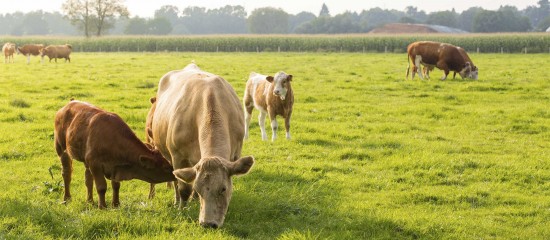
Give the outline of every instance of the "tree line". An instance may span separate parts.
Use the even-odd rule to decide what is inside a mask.
[[[35,11],[27,13],[18,12],[5,14],[0,14],[0,35],[83,35],[87,37],[107,35],[139,35],[244,34],[319,34],[364,33],[388,23],[416,23],[440,25],[461,29],[470,32],[512,32],[545,31],[550,25],[550,0],[539,0],[537,5],[520,10],[513,6],[503,6],[494,11],[476,7],[472,7],[460,13],[451,10],[428,13],[413,6],[407,6],[403,11],[374,8],[357,12],[348,12],[332,15],[327,5],[323,4],[318,14],[304,11],[294,15],[277,8],[267,7],[255,9],[248,15],[244,7],[228,5],[213,9],[193,6],[182,9],[169,5],[163,6],[156,10],[153,18],[131,17],[122,0],[67,0],[62,7],[62,12],[53,12]]]

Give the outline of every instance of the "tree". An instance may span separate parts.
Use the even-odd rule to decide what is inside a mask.
[[[276,33],[282,34],[288,32],[289,18],[289,14],[282,10],[270,7],[263,8],[258,8],[253,11],[248,19],[249,27],[251,33],[263,34]]]
[[[66,16],[71,22],[72,24],[77,26],[78,29],[84,32],[84,34],[87,38],[90,37],[90,29],[92,25],[91,20],[92,22],[92,5],[91,0],[68,0],[62,4],[62,10]]]
[[[328,9],[328,8],[324,2],[323,4],[319,14],[319,17],[330,17],[330,13]]]
[[[316,17],[313,13],[304,11],[299,13],[296,15],[290,15],[289,18],[289,32],[292,33],[296,33],[296,29],[301,25],[305,23],[309,22],[317,18]]]
[[[147,23],[148,30],[148,34],[157,35],[166,35],[170,33],[173,29],[171,24],[167,19],[163,18],[156,18],[149,20]]]
[[[454,27],[454,28],[458,27],[458,14],[457,15],[453,8],[453,10],[451,11],[444,11],[434,12],[430,14],[429,15],[427,20],[426,23],[431,24],[440,25],[450,27]]]
[[[21,26],[22,30],[23,28],[23,33],[27,35],[45,35],[49,33],[49,28],[48,23],[44,18],[44,14],[41,10],[37,10],[39,11],[30,12],[26,14]]]
[[[123,4],[123,0],[67,0],[62,6],[63,11],[68,19],[81,30],[83,30],[85,36],[90,37],[92,31],[96,31],[96,36],[101,36],[101,34],[114,26],[113,19],[116,16],[128,16],[129,14],[127,8]]]
[[[483,10],[479,12],[474,18],[473,27],[473,32],[524,32],[530,29],[531,27],[528,17],[521,16],[515,7],[506,6],[501,8],[497,11],[493,11]]]
[[[129,16],[129,12],[127,8],[123,4],[124,0],[95,0],[93,7],[94,13],[97,18],[95,22],[96,30],[96,36],[100,36],[105,31],[114,26],[110,21],[111,18],[117,16],[117,15],[122,16]]]
[[[177,24],[179,21],[179,11],[178,7],[171,5],[166,5],[164,6],[163,6],[159,9],[155,11],[154,18],[164,18],[170,22],[172,26]]]
[[[128,25],[126,25],[124,32],[124,34],[135,35],[143,35],[148,34],[148,31],[147,20],[143,18],[138,17],[134,17],[129,20]]]
[[[459,28],[466,31],[471,32],[473,31],[473,21],[478,12],[482,11],[483,9],[479,7],[471,7],[460,14],[458,18],[458,22]]]

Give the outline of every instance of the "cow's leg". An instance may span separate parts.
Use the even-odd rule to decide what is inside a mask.
[[[249,128],[252,115],[252,112],[254,107],[253,103],[252,98],[249,94],[245,93],[244,99],[243,101],[245,109],[244,108],[245,126],[245,132],[244,139],[248,139],[249,135]]]
[[[417,55],[415,59],[414,66],[415,64],[416,69],[415,69],[421,79],[425,79],[424,78],[422,74],[421,67],[422,56],[421,55]],[[413,79],[414,77],[414,71],[413,73]]]
[[[27,64],[30,64],[30,54],[27,54]]]
[[[446,63],[442,61],[441,61],[437,63],[436,67],[438,67],[438,68],[443,70],[444,72],[444,74],[442,78],[440,79],[442,80],[446,80],[447,76],[449,73],[449,69]]]
[[[96,186],[96,190],[98,195],[98,207],[101,209],[105,209],[106,205],[105,196],[107,188],[107,183],[100,166],[91,166],[91,172]]]
[[[270,116],[272,132],[272,141],[274,141],[276,140],[276,136],[278,128],[278,124],[276,120],[276,113],[275,115],[274,111],[270,111],[268,110]]]
[[[455,70],[453,73],[453,79],[455,79],[457,72]]]
[[[150,184],[149,199],[153,199],[155,195],[155,184],[153,183]]]
[[[64,201],[68,201],[71,199],[70,188],[71,181],[72,175],[72,160],[69,156],[67,152],[66,151],[61,154],[60,158],[62,166],[62,175],[64,182]]]
[[[85,182],[87,189],[87,202],[92,203],[93,203],[93,177],[91,172],[89,168],[87,167],[86,166],[85,175]]]
[[[113,189],[112,202],[112,206],[115,207],[119,207],[120,203],[119,196],[119,190],[121,185],[120,182],[111,180],[111,184]]]
[[[290,130],[290,123],[291,113],[289,113],[285,119],[285,125],[286,135],[286,139],[290,140],[291,139]]]
[[[265,119],[267,115],[267,112],[260,110],[260,113],[258,117],[259,121],[260,131],[261,129],[262,140],[267,140],[267,136],[265,128]]]

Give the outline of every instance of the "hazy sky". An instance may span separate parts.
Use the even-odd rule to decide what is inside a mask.
[[[302,11],[306,11],[318,14],[323,3],[327,5],[332,16],[333,15],[347,11],[352,11],[359,12],[364,9],[369,9],[375,7],[379,7],[385,9],[394,9],[402,11],[408,6],[416,6],[419,10],[423,10],[427,12],[455,9],[458,13],[473,6],[478,6],[490,10],[496,10],[502,5],[510,5],[515,6],[520,10],[531,5],[537,5],[538,0],[415,0],[411,1],[399,0],[151,0],[126,0],[125,2],[132,16],[150,17],[154,15],[154,11],[165,5],[174,5],[182,10],[188,6],[195,6],[206,7],[207,9],[218,8],[227,5],[239,5],[244,6],[248,13],[257,8],[270,6],[282,9],[291,14],[296,14]],[[50,12],[55,11],[60,11],[62,3],[67,0],[0,0],[2,6],[0,13],[9,13],[17,11],[27,12],[37,10],[41,10]]]

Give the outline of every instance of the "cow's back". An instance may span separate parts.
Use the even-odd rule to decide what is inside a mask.
[[[184,70],[180,71],[173,71],[165,75],[160,81],[153,124],[153,131],[155,145],[162,152],[165,157],[172,157],[176,155],[190,161],[181,163],[181,159],[172,159],[175,169],[194,165],[211,150],[216,151],[219,156],[232,160],[236,151],[240,155],[244,133],[244,119],[242,115],[242,106],[233,88],[221,77],[203,71]],[[209,144],[217,145],[215,149],[210,148]]]
[[[422,56],[422,62],[426,64],[433,65],[434,65],[438,62],[441,53],[440,48],[442,44],[442,43],[435,42],[429,41],[418,41],[420,42],[415,42],[409,45],[407,50],[410,57],[418,56]]]

